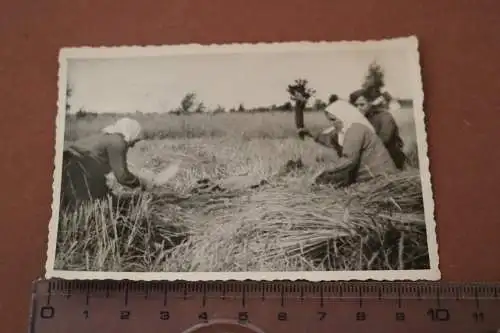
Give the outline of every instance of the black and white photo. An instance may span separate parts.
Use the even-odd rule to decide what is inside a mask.
[[[440,278],[437,241],[423,104],[424,99],[417,38],[413,36],[375,41],[299,42],[243,44],[92,47],[63,48],[60,52],[52,214],[50,226],[46,278],[158,280],[310,280],[436,280]]]

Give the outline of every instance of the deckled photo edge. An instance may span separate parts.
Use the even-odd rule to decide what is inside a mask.
[[[188,281],[201,280],[298,280],[321,281],[344,280],[438,280],[442,277],[440,272],[432,187],[429,168],[428,147],[423,106],[423,90],[421,76],[420,57],[418,47],[418,39],[414,35],[406,37],[399,37],[376,40],[342,41],[327,41],[313,42],[309,41],[293,42],[210,44],[209,45],[193,44],[138,46],[98,46],[61,48],[59,54],[58,95],[56,123],[55,152],[53,186],[52,216],[49,225],[49,231],[45,278],[136,280],[184,280]],[[427,231],[430,269],[422,270],[389,271],[285,272],[161,272],[157,273],[72,271],[54,270],[56,252],[59,206],[58,202],[61,188],[62,162],[62,149],[64,140],[66,88],[67,80],[67,65],[69,59],[108,58],[162,56],[177,54],[212,54],[235,53],[286,52],[303,50],[306,46],[306,50],[324,48],[330,50],[350,49],[405,48],[410,51],[410,56],[415,58],[413,63],[414,83],[416,83],[414,116],[418,142],[418,151]]]
[[[51,216],[48,229],[48,235],[47,256],[45,268],[46,270],[46,275],[53,271],[56,255],[57,235],[58,231],[59,199],[61,190],[62,172],[62,159],[64,142],[65,122],[66,112],[65,107],[66,103],[67,67],[67,57],[61,49],[58,55],[58,74],[57,87],[58,95],[56,106],[57,110],[55,120],[55,145],[54,150],[55,150],[53,170],[52,200],[51,209]]]
[[[147,57],[153,57],[175,55],[202,54],[250,53],[275,52],[308,51],[315,50],[332,51],[349,50],[353,48],[360,50],[372,50],[377,49],[400,48],[407,49],[412,46],[416,47],[418,41],[416,36],[412,35],[405,37],[400,37],[381,39],[377,39],[363,41],[355,40],[329,41],[300,41],[278,42],[238,43],[216,44],[199,44],[195,43],[181,44],[149,45],[95,46],[65,47],[60,49],[60,57],[66,59],[90,59],[95,58],[99,59],[114,58]]]
[[[284,280],[297,281],[304,280],[313,282],[330,281],[346,281],[350,280],[361,281],[366,281],[370,280],[377,281],[417,281],[421,280],[432,281],[438,281],[441,277],[439,272],[433,269],[428,270],[384,271],[311,271],[285,272],[187,272],[105,272],[83,271],[70,271],[52,270],[45,278],[59,278],[73,280],[120,280],[143,281],[227,281],[231,280],[240,281],[248,280],[259,281],[273,281]]]
[[[424,101],[425,97],[422,79],[422,71],[418,41],[416,39],[414,47],[409,54],[412,59],[412,70],[414,77],[413,81],[415,85],[415,97],[413,114],[414,114],[417,141],[418,155],[420,167],[420,173],[424,206],[424,211],[426,224],[428,249],[431,269],[435,270],[437,274],[441,275],[439,265],[439,247],[437,237],[437,226],[435,218],[435,209],[434,194],[432,184],[432,176],[430,170],[430,162],[428,148],[429,147],[427,129],[425,125],[425,118]]]

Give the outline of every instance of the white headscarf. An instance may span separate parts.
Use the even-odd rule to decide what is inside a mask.
[[[122,118],[113,124],[108,126],[103,129],[103,132],[109,134],[118,133],[123,135],[125,140],[129,143],[138,139],[142,137],[142,128],[140,124],[135,120],[128,118]]]
[[[348,102],[340,99],[326,107],[325,112],[335,117],[342,121],[343,125],[343,129],[338,135],[338,143],[342,146],[343,144],[344,136],[347,131],[354,123],[358,123],[366,126],[370,130],[374,133],[376,133],[372,125],[360,111],[354,106]],[[324,134],[333,132],[335,129],[333,126],[323,131]]]

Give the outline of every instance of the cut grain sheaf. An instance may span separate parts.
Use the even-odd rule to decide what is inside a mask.
[[[365,204],[370,200],[394,202],[396,213],[388,209],[384,212],[379,209],[371,211],[362,205],[355,207],[346,207],[345,203],[350,199],[345,192],[324,188],[316,192],[298,191],[291,193],[288,189],[272,188],[253,193],[248,200],[226,214],[215,216],[208,229],[199,235],[195,235],[187,241],[193,252],[201,248],[208,253],[218,253],[218,256],[231,256],[235,253],[250,252],[259,260],[270,261],[282,258],[291,259],[298,256],[304,259],[321,251],[323,256],[330,255],[328,247],[336,248],[343,247],[357,237],[387,237],[394,234],[410,233],[419,234],[425,233],[425,224],[423,211],[407,211],[412,208],[420,208],[421,198],[418,177],[399,177],[390,186],[386,183],[372,184],[373,190],[364,199],[362,193],[358,195]],[[426,251],[425,244],[419,251]],[[406,211],[401,211],[401,207],[405,207]],[[393,200],[386,200],[389,196]],[[409,193],[409,197],[404,196]]]
[[[118,217],[106,218],[113,215],[102,206],[98,215],[82,212],[78,219],[84,221],[85,229],[83,234],[79,233],[81,225],[73,223],[62,228],[70,231],[58,245],[74,253],[86,253],[86,259],[77,256],[61,255],[59,264],[67,269],[78,267],[77,261],[85,261],[84,265],[88,268],[143,271],[180,271],[309,270],[401,269],[428,265],[425,223],[418,170],[390,178],[357,185],[345,190],[339,190],[326,186],[305,188],[302,183],[291,184],[276,177],[264,186],[254,188],[247,186],[253,182],[242,182],[244,186],[222,187],[220,191],[193,191],[182,196],[171,193],[160,188],[142,198],[131,215],[119,223]]]

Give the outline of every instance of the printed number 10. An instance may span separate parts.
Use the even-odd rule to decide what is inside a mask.
[[[427,314],[431,319],[433,321],[449,321],[450,319],[450,315],[448,310],[446,309],[429,309],[427,313]]]

